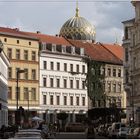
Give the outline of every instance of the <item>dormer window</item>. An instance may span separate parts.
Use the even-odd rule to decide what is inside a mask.
[[[55,52],[56,51],[56,47],[53,43],[52,48],[52,52]]]
[[[66,53],[66,47],[64,46],[62,46],[62,53]]]
[[[83,56],[84,56],[84,48],[80,48],[80,55]]]
[[[46,43],[42,43],[42,50],[46,50]]]
[[[75,47],[73,46],[71,46],[71,54],[75,54]]]

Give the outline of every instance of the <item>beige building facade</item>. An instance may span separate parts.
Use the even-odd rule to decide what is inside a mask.
[[[31,115],[35,113],[36,113],[39,108],[39,75],[38,77],[39,71],[39,61],[38,54],[39,46],[38,39],[32,37],[27,35],[22,34],[16,29],[1,29],[0,27],[0,38],[2,41],[4,45],[4,51],[8,58],[9,58],[11,65],[9,68],[8,75],[8,101],[9,117],[9,123],[14,123],[15,118],[15,111],[17,108],[17,78],[18,80],[18,107],[22,106],[26,112],[27,110],[30,111]],[[20,70],[24,70],[24,73],[19,73],[18,79],[17,76],[17,71],[19,71]]]

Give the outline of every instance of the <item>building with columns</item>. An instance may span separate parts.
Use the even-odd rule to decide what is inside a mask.
[[[140,40],[140,1],[134,1],[134,0],[131,2],[135,9],[135,18],[130,20],[125,21],[123,22],[124,28],[124,32],[123,45],[125,50],[124,57],[124,80],[125,89],[127,93],[127,121],[129,122],[133,122],[139,124],[140,122],[140,98],[139,96],[140,90],[139,86],[140,87],[139,83],[140,79],[140,70],[139,72],[140,64],[139,60],[140,52],[140,44],[139,46]]]
[[[2,125],[8,125],[8,105],[7,101],[8,89],[8,77],[7,72],[8,74],[8,68],[10,65],[10,63],[8,59],[3,50],[3,44],[1,40],[0,43],[0,129]]]

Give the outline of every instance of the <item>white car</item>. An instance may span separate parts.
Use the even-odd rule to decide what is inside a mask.
[[[117,133],[117,138],[126,138],[128,133],[128,128],[126,127],[121,127],[119,130],[118,135]]]

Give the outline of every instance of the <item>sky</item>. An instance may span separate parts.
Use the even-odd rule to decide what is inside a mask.
[[[0,0],[0,26],[5,27],[15,28],[19,28],[22,31],[27,31],[34,32],[39,31],[42,33],[50,35],[54,35],[59,34],[59,32],[62,26],[67,20],[75,15],[76,1],[77,0]],[[123,33],[123,26],[122,21],[128,20],[134,18],[135,14],[135,10],[130,1],[131,0],[103,0],[79,0],[78,3],[79,10],[80,16],[84,17],[86,19],[95,27],[96,33],[96,42],[111,43],[115,43],[117,39],[117,43],[122,43]]]

